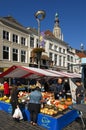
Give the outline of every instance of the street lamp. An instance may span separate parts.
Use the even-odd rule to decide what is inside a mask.
[[[45,11],[41,10],[40,10],[35,13],[35,17],[38,23],[38,48],[40,48],[40,22],[44,19],[46,14]],[[41,51],[37,53],[38,61],[38,68],[40,68],[40,60],[42,52],[43,51]]]

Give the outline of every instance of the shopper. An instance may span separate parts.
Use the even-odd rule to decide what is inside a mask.
[[[18,91],[17,86],[13,86],[11,92],[11,97],[10,102],[12,106],[12,115],[13,115],[15,110],[19,104],[18,103]]]
[[[30,121],[31,119],[30,123],[33,125],[37,125],[37,120],[38,114],[40,111],[41,104],[42,96],[40,89],[38,86],[35,86],[31,92],[29,96],[29,98],[30,98],[28,107],[30,114]]]
[[[84,102],[84,93],[85,95],[84,91],[85,91],[83,86],[82,85],[81,81],[76,81],[77,88],[76,89],[76,103],[79,104],[80,104]]]
[[[10,92],[9,85],[7,81],[5,81],[4,84],[4,95],[8,97],[10,96]]]

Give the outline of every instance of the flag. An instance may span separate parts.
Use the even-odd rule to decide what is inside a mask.
[[[44,32],[41,32],[39,40],[40,40],[40,44],[39,42],[40,46],[44,47],[44,36],[45,36]]]

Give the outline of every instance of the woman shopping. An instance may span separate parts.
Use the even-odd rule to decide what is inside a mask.
[[[30,113],[30,121],[31,119],[30,123],[33,125],[37,125],[37,120],[38,114],[40,111],[41,104],[42,96],[40,89],[37,85],[36,87],[33,88],[29,96],[30,100],[29,99],[29,104],[28,108]]]

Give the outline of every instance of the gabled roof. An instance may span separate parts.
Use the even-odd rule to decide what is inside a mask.
[[[86,54],[83,52],[77,52],[76,55],[81,58],[82,58],[86,57]]]
[[[28,34],[29,33],[27,29],[18,22],[17,23],[17,19],[16,21],[12,16],[9,16],[5,17],[0,17],[0,21],[4,24],[15,29],[23,32]]]
[[[22,25],[16,20],[11,16],[6,16],[8,17],[2,17],[7,20],[20,26],[25,27]]]
[[[54,38],[55,38],[55,37],[51,31],[50,30],[46,30],[45,33],[45,35],[50,36]]]

